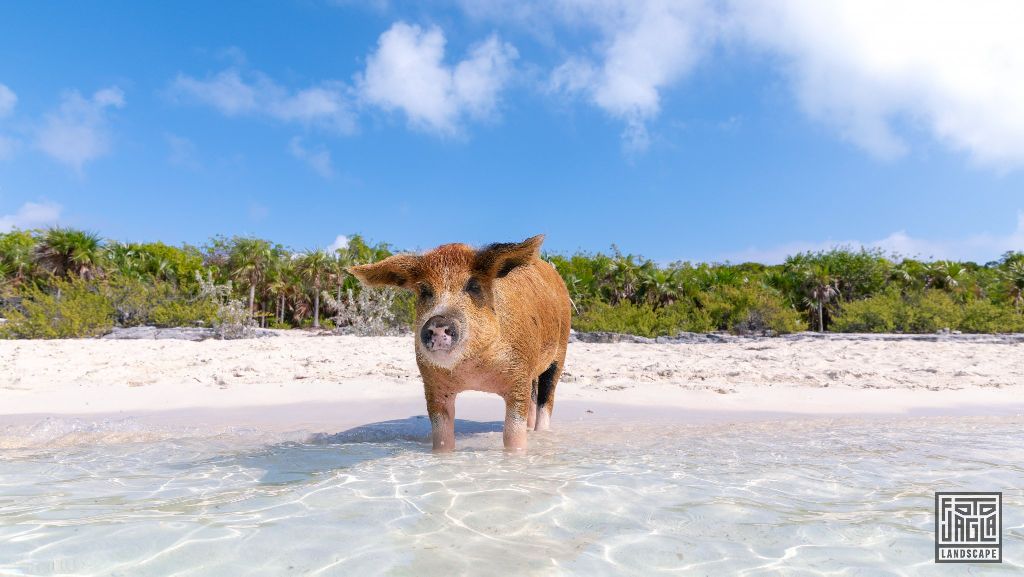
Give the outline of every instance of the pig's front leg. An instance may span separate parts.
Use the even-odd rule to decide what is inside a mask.
[[[528,413],[531,401],[527,398],[520,399],[509,395],[506,399],[506,415],[504,423],[503,438],[505,450],[524,451],[527,447]]]
[[[455,433],[454,429],[455,421],[455,393],[449,392],[445,393],[427,390],[427,408],[432,430],[432,443],[434,452],[452,452],[455,447]]]

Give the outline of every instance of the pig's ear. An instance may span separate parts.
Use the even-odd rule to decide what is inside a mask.
[[[544,239],[544,235],[537,235],[519,243],[500,243],[488,245],[476,252],[473,266],[474,272],[488,278],[501,278],[505,276],[517,267],[528,264],[535,258],[539,256],[540,247]]]
[[[395,255],[375,263],[349,267],[345,269],[365,285],[373,287],[382,286],[395,286],[405,288],[410,288],[419,274],[420,257],[415,255]]]

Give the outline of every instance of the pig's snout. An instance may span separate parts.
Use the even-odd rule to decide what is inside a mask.
[[[424,347],[429,351],[449,351],[454,348],[460,336],[458,326],[456,322],[450,318],[438,315],[429,319],[423,326],[420,332],[420,338]]]

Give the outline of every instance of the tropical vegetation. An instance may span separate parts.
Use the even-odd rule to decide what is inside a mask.
[[[360,334],[392,332],[408,325],[412,317],[413,296],[402,292],[366,290],[344,270],[351,265],[378,261],[396,252],[391,246],[352,235],[347,246],[336,250],[295,250],[261,238],[217,236],[200,246],[118,242],[72,228],[0,232],[0,337],[51,338],[100,335],[117,326],[222,327],[229,317],[257,327],[347,329]],[[1024,252],[1007,252],[1000,259],[982,264],[944,260],[927,261],[863,249],[842,248],[792,255],[780,265],[676,262],[663,265],[635,255],[623,255],[614,245],[609,253],[544,254],[566,281],[575,309],[573,326],[580,331],[611,331],[650,336],[672,335],[682,332],[728,331],[741,334],[779,334],[800,331],[927,333],[946,330],[979,333],[1024,332]]]

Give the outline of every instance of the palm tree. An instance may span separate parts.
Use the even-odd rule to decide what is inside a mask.
[[[102,272],[100,267],[103,245],[100,237],[93,233],[67,228],[50,228],[43,234],[35,250],[35,261],[51,275],[59,277],[74,275],[86,280],[94,278]]]
[[[312,304],[303,279],[298,270],[298,262],[301,255],[296,254],[289,258],[288,266],[284,270],[283,302],[285,311],[281,314],[283,318],[286,312],[290,312],[292,321],[298,326],[302,325],[303,320],[311,315],[312,309]]]
[[[574,272],[568,272],[563,274],[563,277],[570,295],[570,298],[575,302],[582,302],[587,295],[586,286],[583,280],[577,276]]]
[[[927,280],[925,286],[928,288],[938,288],[953,291],[959,287],[968,277],[969,272],[962,264],[952,261],[937,261],[926,266]]]
[[[1024,261],[1016,261],[1009,264],[1004,275],[1009,286],[1009,293],[1017,313],[1021,315],[1022,309],[1022,304],[1024,304]]]
[[[300,282],[296,283],[289,285],[286,302],[291,312],[293,322],[298,326],[301,326],[303,321],[312,314],[312,305],[308,294]]]
[[[23,231],[16,231],[0,235],[0,260],[7,268],[7,274],[10,278],[10,284],[16,286],[22,284],[28,278],[33,275],[34,261],[34,255],[36,240],[30,233]]]
[[[904,262],[893,267],[890,274],[890,279],[909,287],[913,285],[916,279],[914,267],[905,261]]]
[[[173,281],[177,280],[177,273],[172,263],[165,258],[155,257],[149,257],[148,264],[149,273],[155,278],[167,281]]]
[[[389,244],[383,243],[378,243],[372,246],[366,243],[361,235],[355,234],[350,237],[346,249],[339,249],[339,252],[343,252],[346,259],[351,265],[355,265],[366,264],[379,261],[392,255]]]
[[[265,287],[267,295],[273,298],[275,303],[275,320],[279,323],[284,323],[285,299],[288,286],[294,273],[290,254],[278,249],[274,254],[273,260],[269,269]]]
[[[970,293],[968,284],[971,280],[970,272],[963,264],[949,260],[934,262],[926,267],[926,279],[925,287],[947,291],[962,305]]]
[[[640,284],[639,267],[635,261],[635,257],[631,255],[622,255],[613,244],[615,256],[604,264],[602,283],[605,292],[609,295],[611,304],[616,304],[623,301],[635,302]]]
[[[331,269],[331,259],[325,251],[317,249],[309,251],[299,257],[296,268],[301,278],[310,284],[313,291],[314,300],[313,319],[313,328],[320,328],[319,319],[320,292],[324,278]]]
[[[334,258],[330,260],[329,275],[336,287],[337,293],[337,302],[340,303],[342,299],[343,286],[346,278],[349,276],[345,269],[352,264],[349,260],[347,251],[340,249],[336,249]]]
[[[0,260],[0,289],[7,287],[8,284],[13,285],[15,281],[13,271],[14,271],[14,267],[4,260]],[[0,295],[1,297],[4,291],[0,290]]]
[[[255,313],[255,296],[258,285],[264,280],[272,261],[272,251],[268,242],[260,239],[250,238],[240,238],[235,240],[230,260],[230,272],[232,279],[248,286],[249,294],[248,302],[251,316]]]
[[[761,278],[762,285],[777,291],[789,305],[796,305],[799,301],[800,288],[803,278],[792,270],[780,267],[771,267],[764,272]]]
[[[677,270],[664,270],[652,266],[641,268],[641,285],[645,300],[653,306],[671,306],[682,295],[681,286],[678,277]]]
[[[804,268],[804,275],[806,295],[805,302],[811,307],[817,310],[819,332],[824,332],[824,322],[823,311],[825,306],[834,298],[839,295],[837,279],[833,276],[827,265],[819,265],[811,267]]]
[[[103,255],[106,262],[106,270],[110,272],[115,272],[121,276],[138,278],[142,276],[139,269],[139,263],[145,257],[137,252],[132,245],[125,243],[114,241],[107,245]]]

